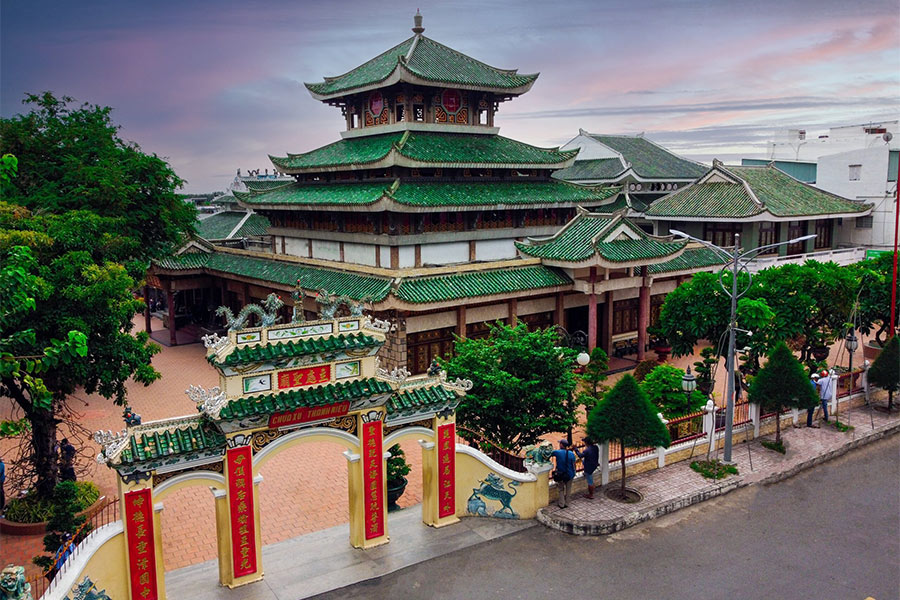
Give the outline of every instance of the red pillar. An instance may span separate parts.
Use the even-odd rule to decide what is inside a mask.
[[[639,361],[644,360],[648,338],[647,329],[649,325],[650,313],[650,288],[646,281],[647,275],[647,267],[641,267],[642,284],[639,290],[638,338],[638,353],[637,357]]]
[[[144,317],[145,315],[145,330],[148,334],[152,332],[151,319],[149,291],[151,286],[145,285],[143,289],[143,297],[145,304]]]
[[[175,309],[174,292],[171,287],[171,282],[166,292],[167,296],[168,316],[169,323],[170,343],[171,346],[177,346],[176,330]]]
[[[597,327],[598,323],[597,314],[597,298],[594,290],[596,281],[597,272],[596,267],[590,267],[590,290],[588,308],[588,351],[591,352],[597,347]]]

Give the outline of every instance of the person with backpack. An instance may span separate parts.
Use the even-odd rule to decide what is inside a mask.
[[[558,495],[557,502],[558,508],[566,508],[568,505],[568,499],[571,494],[572,482],[575,476],[575,466],[576,458],[575,453],[568,449],[570,443],[565,439],[559,440],[559,449],[553,451],[552,456],[555,461],[555,469],[553,472],[553,478],[557,485]]]
[[[585,445],[583,452],[575,451],[579,458],[582,459],[584,468],[584,477],[588,487],[588,493],[584,496],[589,499],[593,499],[595,489],[593,475],[599,464],[599,448],[590,437],[584,437],[583,441]]]

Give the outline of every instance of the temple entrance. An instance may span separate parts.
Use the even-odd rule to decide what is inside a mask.
[[[217,555],[215,500],[208,487],[201,485],[195,485],[176,490],[165,496],[162,501],[164,509],[160,514],[161,531],[163,544],[163,564],[167,572],[203,562],[216,559]]]

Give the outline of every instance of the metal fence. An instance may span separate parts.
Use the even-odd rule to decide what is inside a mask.
[[[523,473],[527,472],[524,466],[524,456],[520,456],[504,449],[495,443],[486,439],[476,432],[457,425],[456,427],[457,435],[457,443],[465,444],[478,449],[500,465],[515,472]]]

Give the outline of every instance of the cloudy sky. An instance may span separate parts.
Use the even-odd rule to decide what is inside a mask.
[[[579,128],[606,133],[642,133],[687,156],[704,161],[764,155],[765,143],[779,128],[796,127],[814,130],[900,116],[900,0],[756,0],[752,2],[727,0],[536,1],[372,2],[347,1],[239,2],[192,0],[46,2],[9,0],[0,4],[0,115],[21,113],[23,94],[45,90],[112,107],[123,136],[168,159],[193,193],[225,188],[237,168],[270,168],[266,155],[306,151],[338,139],[343,123],[338,110],[313,101],[301,83],[343,73],[409,37],[416,7],[424,14],[425,35],[492,65],[541,75],[530,93],[501,106],[498,121],[503,135],[538,145],[558,146],[575,136]]]

